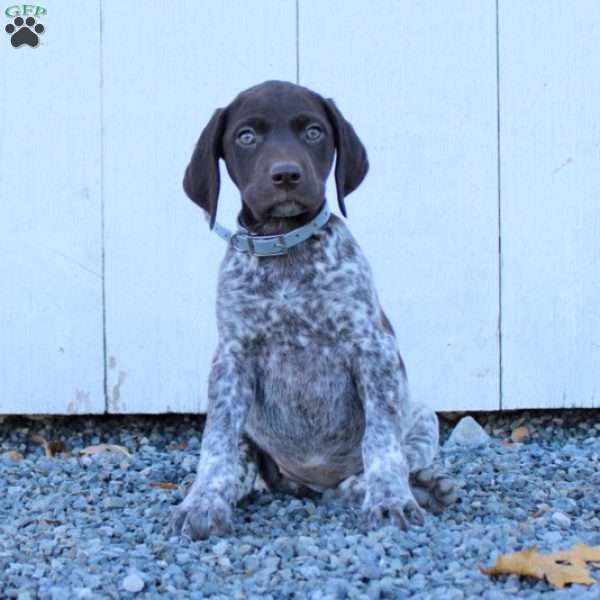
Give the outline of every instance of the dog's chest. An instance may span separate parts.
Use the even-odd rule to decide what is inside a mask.
[[[306,242],[287,258],[264,260],[230,254],[221,273],[218,301],[218,317],[221,342],[243,349],[244,355],[252,358],[257,391],[246,421],[246,431],[255,442],[270,454],[284,472],[298,480],[325,486],[333,484],[360,468],[360,442],[364,428],[364,415],[352,375],[352,362],[356,347],[363,343],[377,323],[380,311],[366,260],[345,228],[338,224],[321,235]]]
[[[364,426],[364,415],[352,376],[349,356],[333,345],[316,346],[310,339],[306,347],[290,350],[282,349],[275,340],[260,347],[257,359],[256,394],[246,421],[246,431],[259,446],[268,452],[285,474],[296,480],[327,487],[356,471],[360,454],[359,450]]]
[[[219,294],[218,315],[220,324],[226,328],[227,334],[250,341],[252,345],[266,341],[279,343],[282,347],[305,348],[312,342],[320,345],[334,342],[338,345],[352,344],[352,338],[359,336],[372,324],[376,309],[376,301],[368,269],[363,269],[362,254],[341,261],[335,238],[330,238],[324,243],[314,240],[291,258],[265,260],[234,257]]]

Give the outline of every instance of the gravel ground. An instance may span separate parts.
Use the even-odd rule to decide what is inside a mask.
[[[190,416],[77,417],[36,420],[8,417],[0,423],[0,477],[5,489],[0,502],[0,597],[70,599],[151,597],[188,598],[426,598],[448,600],[467,598],[600,598],[600,584],[555,590],[546,583],[512,576],[493,579],[479,572],[478,565],[491,565],[498,553],[516,551],[535,544],[543,551],[565,549],[577,542],[600,545],[600,411],[556,411],[474,415],[492,437],[480,447],[444,447],[440,459],[447,471],[464,483],[459,503],[442,517],[427,515],[426,524],[404,532],[388,527],[365,534],[358,528],[354,510],[262,493],[235,511],[236,535],[197,542],[167,536],[164,529],[172,506],[181,500],[180,490],[152,487],[153,482],[179,482],[194,471],[200,447],[200,419]],[[113,451],[84,457],[79,450],[102,442],[125,446],[131,455]],[[41,443],[31,435],[63,443],[67,453],[46,459]],[[524,424],[531,434],[523,443],[507,444],[512,431]],[[454,423],[442,421],[442,441],[447,438]]]

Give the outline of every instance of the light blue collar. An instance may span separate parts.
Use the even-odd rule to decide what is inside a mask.
[[[308,223],[285,234],[275,235],[253,235],[246,229],[238,224],[238,230],[234,233],[215,222],[214,231],[236,250],[256,256],[275,256],[287,254],[288,250],[306,240],[327,223],[331,214],[326,202],[318,215]]]

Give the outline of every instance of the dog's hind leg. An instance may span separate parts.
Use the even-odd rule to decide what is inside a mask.
[[[408,422],[406,426],[404,444],[406,456],[409,467],[411,473],[430,467],[439,450],[439,425],[436,413],[424,405],[414,404],[412,402],[408,405],[410,408],[403,416]]]
[[[445,474],[433,463],[438,452],[439,442],[439,424],[436,414],[428,408],[422,405],[414,405],[414,409],[410,415],[412,423],[407,432],[404,444],[410,471],[409,480],[411,489],[417,501],[421,507],[437,514],[456,502],[457,496],[457,485],[450,477]]]
[[[239,475],[236,484],[235,498],[234,503],[238,503],[255,491],[258,476],[257,449],[247,437],[243,436],[240,442],[240,458]]]
[[[410,419],[407,433],[404,440],[404,447],[410,471],[409,482],[411,490],[418,503],[423,509],[435,513],[441,512],[456,502],[458,487],[455,481],[448,476],[434,463],[438,450],[439,426],[436,414],[425,406],[411,406],[410,414],[404,415]],[[335,487],[324,492],[322,500],[326,503],[361,504],[366,494],[366,481],[363,471],[346,479]]]

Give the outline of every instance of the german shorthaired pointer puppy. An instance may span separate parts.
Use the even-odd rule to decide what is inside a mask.
[[[456,500],[455,483],[431,467],[438,448],[438,423],[434,412],[409,400],[406,375],[392,328],[379,303],[368,262],[342,220],[327,211],[324,186],[336,153],[335,180],[340,211],[346,216],[345,197],[358,187],[368,171],[367,153],[354,130],[333,102],[299,85],[271,80],[240,93],[228,107],[216,111],[199,138],[183,180],[186,194],[206,211],[210,227],[230,243],[219,272],[217,311],[219,339],[209,379],[209,405],[196,478],[184,500],[171,516],[171,530],[198,539],[230,530],[234,503],[250,492],[257,472],[270,489],[300,496],[312,495],[360,500],[367,525],[375,527],[388,521],[400,527],[423,522],[423,507],[438,511]],[[235,235],[216,223],[220,157],[240,191],[242,206]]]

